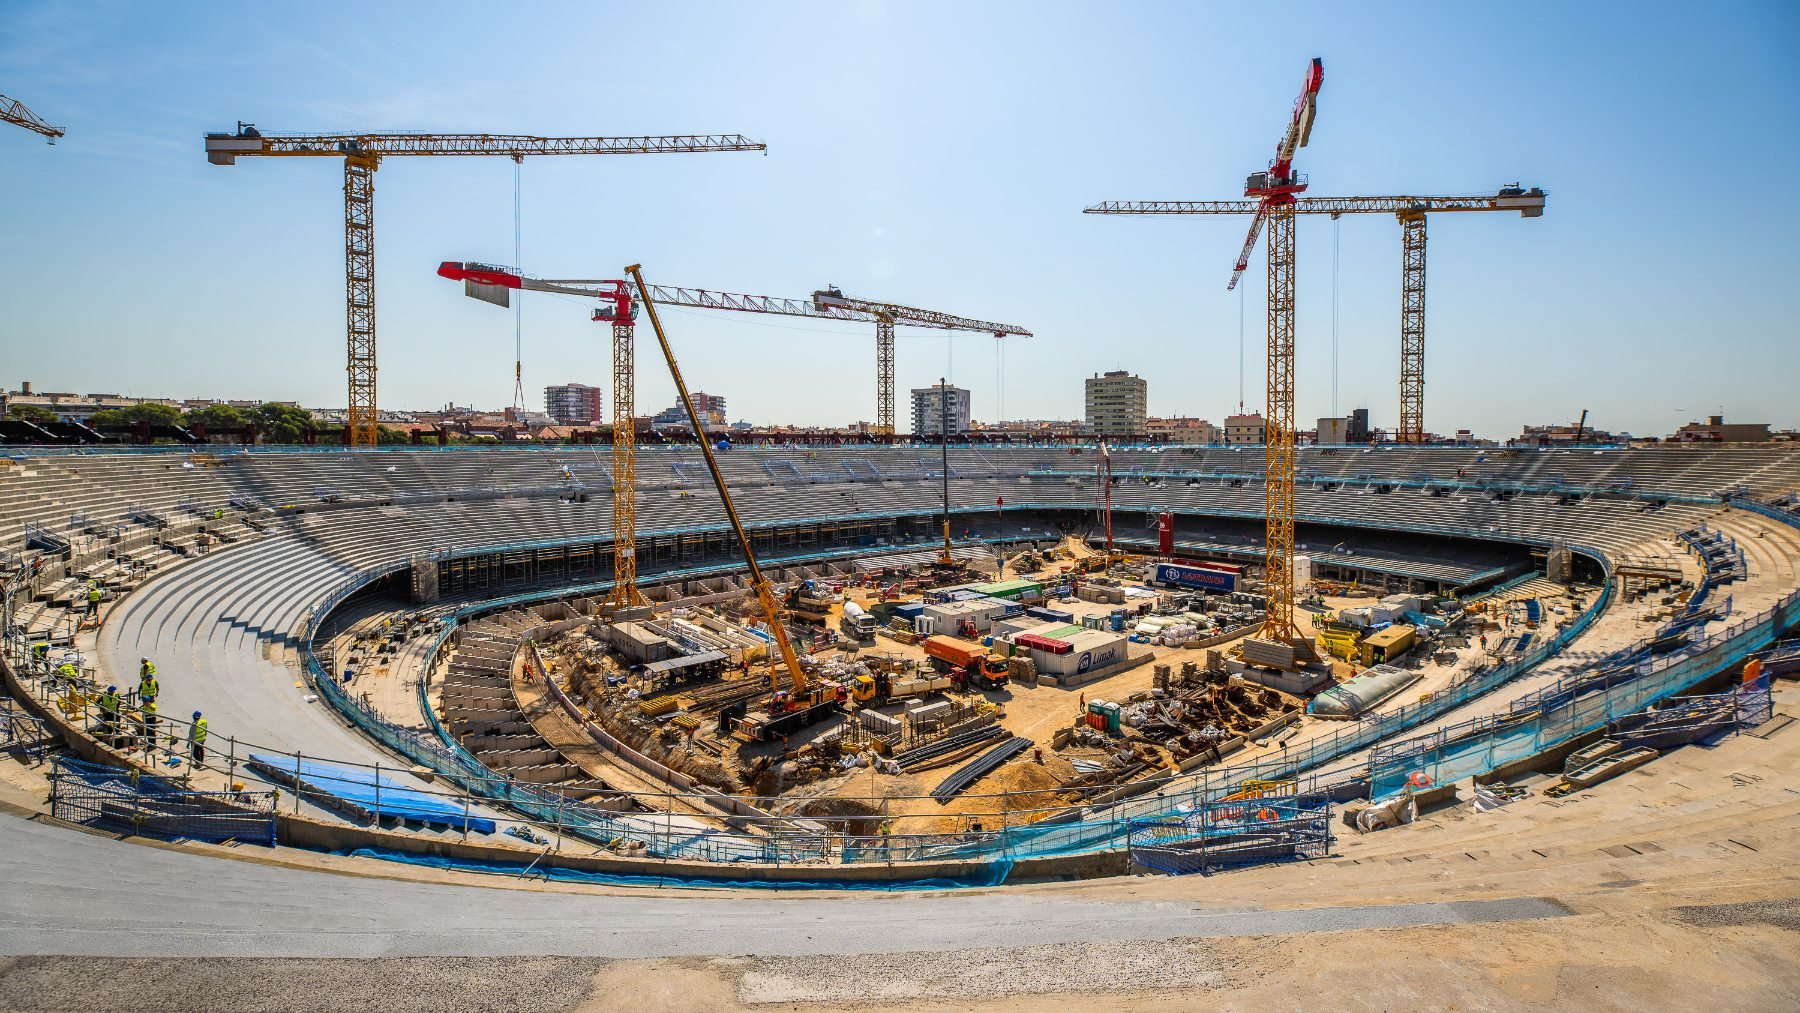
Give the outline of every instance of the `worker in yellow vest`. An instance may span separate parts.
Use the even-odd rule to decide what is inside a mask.
[[[204,766],[205,756],[205,743],[209,733],[208,723],[199,710],[193,712],[189,738],[191,763],[196,766]]]
[[[100,716],[100,734],[103,742],[116,748],[118,735],[118,722],[120,713],[121,699],[116,685],[108,685],[98,700]]]
[[[104,594],[96,583],[90,583],[87,592],[87,608],[86,617],[97,619],[100,604]]]
[[[148,702],[141,705],[138,723],[140,732],[144,739],[144,752],[148,758],[154,755],[156,743],[157,710],[154,702]]]
[[[157,679],[155,666],[147,659],[142,659],[140,670],[140,679],[137,692],[140,703],[154,704],[160,692],[160,685]]]

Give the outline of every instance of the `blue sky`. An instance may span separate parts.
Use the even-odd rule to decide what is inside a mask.
[[[1221,418],[1238,402],[1239,296],[1223,287],[1247,222],[1218,218],[1136,219],[1079,214],[1101,199],[1231,199],[1270,153],[1312,55],[1326,60],[1318,123],[1297,163],[1318,195],[1484,192],[1516,179],[1551,192],[1544,218],[1480,215],[1435,217],[1429,245],[1427,427],[1507,436],[1523,422],[1570,421],[1585,407],[1598,426],[1652,434],[1709,413],[1794,427],[1800,366],[1794,169],[1800,157],[1800,7],[1790,4],[1285,5],[1280,29],[1245,18],[1243,5],[1026,3],[145,5],[12,2],[0,30],[0,88],[69,132],[54,148],[19,130],[0,132],[0,382],[66,390],[343,402],[341,166],[333,159],[267,159],[208,166],[201,135],[249,119],[267,131],[464,130],[558,135],[735,132],[768,142],[768,153],[538,159],[523,165],[523,266],[542,276],[611,277],[636,260],[650,281],[797,297],[834,282],[850,293],[1024,325],[1037,335],[1006,346],[1005,416],[1076,417],[1085,375],[1121,367],[1148,377],[1151,411]],[[381,402],[385,408],[511,402],[513,318],[433,276],[437,261],[512,259],[512,165],[507,159],[388,159],[376,177]],[[873,336],[860,326],[686,311],[666,319],[691,385],[729,396],[733,417],[836,425],[873,416]],[[1368,405],[1378,426],[1396,420],[1400,233],[1392,219],[1365,215],[1339,225],[1339,409]],[[1331,412],[1332,223],[1303,219],[1298,238],[1299,416]],[[525,380],[532,406],[548,382],[607,382],[605,336],[578,304],[539,297],[524,308]],[[994,339],[902,331],[897,379],[903,392],[945,374],[972,390],[976,418],[997,412]],[[1261,407],[1263,287],[1258,256],[1243,293],[1250,407]],[[640,357],[640,411],[670,404],[673,388],[648,356]]]

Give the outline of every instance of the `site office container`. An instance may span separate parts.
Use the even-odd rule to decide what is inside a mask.
[[[1235,590],[1238,574],[1203,566],[1168,563],[1158,563],[1155,568],[1154,581],[1162,585],[1218,592],[1230,592]]]
[[[1065,653],[1058,653],[1027,647],[1036,669],[1041,673],[1056,676],[1072,676],[1115,665],[1125,660],[1127,639],[1124,635],[1107,631],[1084,631],[1066,638],[1070,649]]]

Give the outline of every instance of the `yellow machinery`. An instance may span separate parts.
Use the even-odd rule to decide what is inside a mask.
[[[750,573],[750,582],[788,674],[790,696],[784,702],[778,672],[770,665],[771,687],[775,700],[770,709],[772,715],[806,709],[826,701],[818,691],[810,687],[785,629],[780,608],[772,587],[757,563],[750,540],[735,509],[710,443],[702,435],[697,441],[722,504],[743,552]],[[672,380],[696,434],[705,434],[706,428],[693,402],[662,327],[653,301],[645,301],[644,306],[665,358]],[[640,292],[647,291],[639,266],[634,264],[625,268]],[[754,729],[749,737],[760,738]]]
[[[47,138],[47,143],[54,144],[57,138],[64,136],[65,132],[61,129],[50,125],[17,100],[0,94],[0,122],[10,123],[39,134]]]
[[[374,446],[378,437],[373,230],[373,176],[382,158],[405,156],[506,156],[518,161],[527,156],[631,154],[765,150],[765,145],[736,134],[620,137],[540,137],[523,135],[396,133],[264,135],[251,124],[240,122],[235,133],[208,133],[204,148],[211,164],[230,165],[243,156],[335,157],[344,160],[348,380],[348,425],[352,446]]]

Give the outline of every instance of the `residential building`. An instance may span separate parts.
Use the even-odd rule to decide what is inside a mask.
[[[1525,425],[1520,436],[1508,442],[1513,445],[1538,446],[1558,446],[1575,445],[1578,434],[1582,444],[1600,444],[1617,442],[1617,437],[1612,433],[1592,427],[1579,428],[1574,424],[1553,424],[1542,426]]]
[[[729,425],[726,413],[726,397],[694,391],[691,395],[696,412],[701,416],[704,426],[709,432],[725,429]],[[653,416],[651,420],[652,427],[658,429],[679,429],[687,432],[691,427],[687,409],[679,402]]]
[[[568,383],[545,388],[545,411],[558,425],[591,425],[603,420],[601,388],[577,383]]]
[[[1770,424],[1725,423],[1723,415],[1708,416],[1707,424],[1692,422],[1680,427],[1670,439],[1679,442],[1767,442],[1773,438]]]
[[[971,428],[971,395],[968,389],[952,386],[943,388],[933,386],[911,389],[911,403],[912,433],[916,436],[938,436],[948,430],[948,434],[954,436],[968,433]]]
[[[1206,420],[1188,417],[1177,417],[1163,418],[1151,417],[1145,419],[1145,433],[1154,440],[1182,444],[1214,444],[1222,441],[1221,430]]]
[[[1365,444],[1371,441],[1372,433],[1369,420],[1369,411],[1366,407],[1354,409],[1350,415],[1345,442],[1355,444]]]
[[[1262,445],[1266,437],[1266,422],[1259,412],[1227,416],[1224,425],[1224,443],[1231,445]]]
[[[1348,417],[1322,417],[1317,420],[1315,443],[1319,445],[1342,445],[1350,442],[1349,435],[1352,419]]]
[[[1092,435],[1118,437],[1142,436],[1146,433],[1147,411],[1147,381],[1122,370],[1097,374],[1085,381],[1086,428]]]

